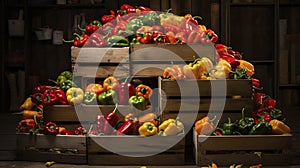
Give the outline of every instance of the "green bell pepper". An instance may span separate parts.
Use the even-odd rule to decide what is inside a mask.
[[[69,88],[73,87],[77,87],[77,85],[71,80],[65,80],[65,81],[59,84],[59,86],[65,93]]]
[[[96,105],[97,103],[97,94],[94,92],[85,92],[83,100],[84,104],[89,105]]]
[[[237,126],[238,124],[238,132],[244,135],[250,134],[249,133],[249,132],[254,125],[255,123],[253,118],[249,117],[245,117],[244,113],[244,109],[243,107],[242,114],[242,118],[239,120]]]
[[[130,97],[128,102],[130,111],[134,114],[136,115],[134,116],[141,116],[143,114],[142,111],[146,110],[146,99],[142,96],[132,96]]]
[[[272,133],[272,127],[269,123],[264,121],[265,120],[261,120],[261,121],[254,125],[251,129],[249,133],[251,135],[267,135]]]
[[[125,30],[128,36],[129,34],[129,36],[132,35],[136,34],[136,31],[143,26],[143,22],[140,18],[136,18],[131,20],[127,23]]]
[[[145,16],[141,18],[143,25],[153,26],[154,25],[159,25],[160,23],[160,19],[158,14],[154,11],[152,11],[148,12],[148,13],[144,15]]]
[[[126,47],[130,45],[128,44],[130,44],[128,39],[122,36],[114,35],[110,37],[109,37],[107,41],[109,46],[116,47]]]
[[[233,135],[233,134],[236,130],[236,125],[237,127],[236,123],[232,123],[231,120],[230,116],[229,118],[228,116],[228,122],[223,124],[223,126],[222,131],[223,129],[223,135]]]
[[[60,76],[64,76],[67,80],[72,80],[72,76],[73,76],[72,72],[71,72],[67,70],[68,71],[64,71],[60,73],[58,77]]]
[[[118,103],[118,96],[116,91],[112,90],[108,90],[105,92],[101,93],[98,97],[98,102],[102,105],[113,105]]]

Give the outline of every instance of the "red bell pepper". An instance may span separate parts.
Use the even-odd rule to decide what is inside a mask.
[[[201,20],[203,19],[199,16],[194,16],[194,17],[190,14],[186,14],[184,17],[184,19],[188,19],[186,20],[198,26],[198,22],[195,18],[201,19]]]
[[[107,36],[102,36],[104,35],[97,33],[99,32],[97,32],[93,33],[91,36],[90,34],[89,41],[90,39],[89,46],[92,47],[103,47],[107,45],[107,40],[104,38]]]
[[[59,128],[57,124],[53,122],[48,122],[44,127],[44,134],[53,135],[57,135],[59,132]]]
[[[269,98],[264,101],[264,106],[270,108],[276,108],[276,100],[271,98]]]
[[[214,43],[218,40],[218,36],[217,35],[213,30],[209,29],[208,29],[203,32],[206,34],[206,38],[212,42]]]
[[[128,101],[130,97],[136,95],[136,89],[134,85],[130,83],[127,82],[128,77],[126,80],[119,85],[118,93],[119,95],[119,104],[125,105],[128,104]]]
[[[255,91],[260,90],[262,90],[260,83],[260,80],[255,78],[251,78],[252,82],[252,86]]]
[[[99,26],[93,25],[87,25],[84,29],[82,28],[78,25],[78,27],[82,32],[88,34],[86,35],[91,35],[92,34],[100,28]]]
[[[58,104],[67,105],[68,103],[65,92],[61,89],[58,87],[53,87],[49,89],[47,89],[44,93],[44,99],[43,104],[46,105],[51,105]]]
[[[259,106],[261,107],[262,106],[264,101],[267,96],[265,93],[257,92],[258,93],[254,93],[253,98],[254,102]]]
[[[77,126],[74,131],[74,134],[77,135],[83,135],[87,134],[87,130],[82,126]]]
[[[201,43],[201,37],[202,39],[201,32],[194,30],[190,32],[188,36],[187,43]]]
[[[72,34],[76,36],[73,40],[68,41],[64,40],[62,41],[64,42],[68,42],[66,43],[71,42],[72,42],[75,47],[83,47],[84,45],[88,45],[88,41],[89,37],[87,34],[82,34],[80,35],[76,33]]]
[[[138,6],[136,10],[136,12],[142,12],[153,11],[153,9],[143,6]]]
[[[44,85],[40,85],[33,88],[33,93],[44,93],[44,91],[52,87],[53,86]]]
[[[97,115],[96,116],[96,126],[99,133],[106,134],[106,131],[105,133],[104,129],[108,123],[104,115],[103,114],[99,114]]]
[[[151,32],[141,32],[137,34],[137,38],[138,42],[142,43],[143,44],[148,44],[152,43],[153,37]]]
[[[108,11],[110,12],[110,15],[103,15],[101,18],[101,20],[102,24],[106,24],[106,23],[110,22],[116,18],[116,15],[114,11],[112,10]]]
[[[123,15],[131,13],[136,13],[136,8],[128,4],[125,4],[121,5],[120,10],[118,10],[118,14]]]
[[[104,133],[112,133],[114,127],[116,126],[119,119],[118,115],[116,113],[117,109],[117,105],[116,105],[113,111],[107,114],[105,118],[107,122],[108,123],[104,125]]]

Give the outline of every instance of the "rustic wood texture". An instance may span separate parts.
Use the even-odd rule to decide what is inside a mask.
[[[35,161],[39,161],[43,162],[48,161],[54,161],[60,163],[86,164],[87,164],[86,153],[86,140],[85,136],[81,136],[75,135],[76,136],[68,135],[55,135],[57,136],[39,134],[35,135],[24,133],[17,134],[17,160]],[[48,150],[52,148],[69,149],[78,151],[75,153],[63,153],[51,152]]]
[[[169,136],[165,137],[155,136],[149,138],[140,136],[101,136],[99,137],[89,137],[87,142],[88,146],[88,161],[89,165],[142,165],[184,165],[185,161],[184,159],[185,143],[183,136]],[[166,144],[175,144],[171,148],[155,155],[148,155],[152,153],[156,153],[165,147]],[[110,144],[111,148],[107,149],[101,146],[101,143],[108,145]],[[107,159],[111,159],[115,162],[107,162]],[[109,150],[118,151],[118,154],[114,153]],[[120,144],[120,139],[123,142]],[[119,144],[118,147],[114,144]],[[135,157],[137,156],[144,156],[142,157]],[[124,143],[125,145],[121,145]]]
[[[215,50],[214,46],[208,45],[201,45],[197,44],[185,45],[177,44],[179,45],[169,44],[134,44],[130,46],[130,74],[137,76],[162,76],[165,68],[172,65],[172,64],[176,64],[185,65],[185,64],[193,61],[195,56],[197,58],[200,57],[207,57],[213,61],[215,57]]]
[[[241,163],[244,165],[263,164],[264,166],[277,165],[290,165],[291,163],[290,152],[292,136],[291,134],[277,135],[254,135],[232,136],[206,136],[198,135],[194,131],[195,157],[197,165],[205,165],[209,164],[213,161],[219,165],[227,165]],[[253,153],[249,153],[237,152],[240,151],[257,151],[262,152],[261,158]],[[219,151],[217,153],[212,151]],[[276,151],[274,154],[274,150]]]

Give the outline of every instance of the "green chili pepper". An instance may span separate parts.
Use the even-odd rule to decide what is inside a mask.
[[[96,105],[97,103],[97,94],[94,92],[85,92],[84,97],[84,101],[83,99],[84,104],[89,105]]]
[[[122,36],[115,35],[110,37],[109,37],[107,41],[109,46],[116,47],[125,47],[129,46],[129,40],[126,38]]]
[[[131,112],[137,116],[138,116],[142,115],[142,111],[146,110],[146,99],[142,96],[131,96],[128,102],[130,110],[131,110]]]
[[[153,26],[154,25],[159,25],[160,20],[159,15],[154,11],[150,11],[152,12],[149,12],[143,16],[141,20],[142,20],[143,25]]]
[[[116,92],[117,91],[112,90],[108,90],[105,92],[101,93],[98,97],[98,102],[103,105],[113,105],[117,103],[118,101],[118,96]]]
[[[250,134],[249,133],[249,132],[254,125],[255,123],[254,124],[254,119],[250,117],[245,117],[244,113],[244,109],[243,107],[242,113],[242,117],[238,122],[238,132],[244,135]]]
[[[264,121],[265,120],[261,120],[261,121],[254,125],[250,131],[249,134],[252,135],[267,135],[272,133],[272,127],[269,123]]]
[[[90,22],[89,25],[96,25],[94,26],[102,27],[102,23],[98,20],[94,20]]]
[[[223,135],[233,135],[233,134],[236,130],[236,125],[237,127],[236,123],[232,123],[231,120],[230,116],[229,118],[228,116],[228,122],[223,124]]]

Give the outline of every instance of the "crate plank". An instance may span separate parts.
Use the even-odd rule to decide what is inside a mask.
[[[198,135],[194,130],[194,152],[195,160],[197,165],[205,165],[209,164],[213,161],[219,165],[224,165],[242,163],[245,165],[262,164],[265,166],[280,165],[291,165],[291,156],[290,154],[292,134],[276,135],[246,135],[236,136],[232,135],[220,136],[210,136]],[[255,152],[261,152],[261,157],[254,153]]]
[[[96,62],[101,63],[128,63],[129,51],[129,47],[119,48],[80,48],[72,46],[71,49],[72,63],[94,63]]]
[[[129,55],[130,63],[130,74],[138,76],[162,76],[165,68],[173,64],[184,65],[190,62],[193,62],[195,58],[202,57],[207,57],[214,61],[215,57],[215,50],[214,46],[210,45],[205,45],[193,44],[189,45],[181,44],[132,44],[130,47],[130,57]]]
[[[184,136],[168,136],[164,137],[158,136],[147,137],[137,136],[98,136],[96,137],[88,137],[87,143],[88,145],[88,161],[89,165],[139,165],[143,164],[152,165],[171,165],[184,165],[184,159],[185,145]],[[167,150],[160,153],[156,153],[165,147],[166,144],[174,144],[171,148]],[[111,147],[109,150],[101,146],[101,144],[109,145]],[[107,159],[111,159],[115,162],[107,162]],[[111,151],[118,151],[117,155]],[[124,143],[125,145],[121,145]]]
[[[90,77],[96,77],[105,78],[109,76],[121,77],[125,77],[129,75],[129,64],[123,64],[109,65],[111,64],[105,65],[89,65],[91,64],[83,65],[81,64],[74,67],[73,72],[75,76]]]
[[[252,97],[252,85],[251,80],[195,80],[191,80],[173,81],[165,79],[160,78],[161,88],[168,97],[171,96],[191,96],[195,95],[195,90],[191,88],[198,87],[199,93],[198,95],[205,97],[208,96],[227,96],[225,97],[234,96],[240,96],[243,98],[248,98]],[[214,95],[212,95],[212,91],[214,91]],[[224,90],[226,90],[225,95],[224,94]],[[184,86],[185,87],[180,87],[180,86]]]
[[[35,161],[39,161],[43,162],[48,161],[53,161],[61,163],[86,164],[87,163],[86,146],[86,140],[85,136],[71,135],[47,135],[39,134],[35,135],[26,133],[17,133],[17,146],[16,155],[18,160]],[[51,151],[49,149],[54,149],[67,150],[77,151],[74,153],[62,153]]]

